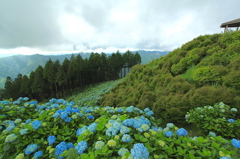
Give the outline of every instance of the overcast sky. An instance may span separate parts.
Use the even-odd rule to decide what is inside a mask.
[[[105,52],[114,52],[129,49],[144,49],[172,51],[187,42],[200,35],[220,33],[224,30],[220,27],[221,23],[240,18],[240,0],[0,0],[0,56],[15,54],[31,54],[40,53],[45,54],[86,51]]]

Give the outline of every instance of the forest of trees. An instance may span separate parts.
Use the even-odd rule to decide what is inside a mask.
[[[19,97],[29,97],[32,99],[36,99],[40,101],[51,98],[65,98],[73,93],[81,91],[84,87],[88,85],[111,80],[115,80],[126,76],[126,74],[132,66],[136,65],[141,63],[141,57],[138,52],[134,53],[128,51],[122,54],[118,51],[109,55],[104,54],[106,53],[92,53],[88,59],[83,59],[79,53],[77,56],[72,55],[70,59],[65,58],[62,64],[57,59],[56,61],[48,60],[44,67],[38,66],[36,70],[31,72],[29,76],[20,74],[14,80],[10,77],[7,77],[5,87],[1,92],[0,98],[7,99],[11,98],[16,99]]]

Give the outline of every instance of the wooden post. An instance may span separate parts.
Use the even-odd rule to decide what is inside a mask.
[[[228,26],[227,24],[225,27],[224,33],[227,32]]]
[[[239,29],[239,25],[236,30],[238,31]]]

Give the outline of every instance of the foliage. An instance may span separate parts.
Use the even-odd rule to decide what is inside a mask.
[[[30,75],[31,71],[34,71],[40,64],[43,68],[45,66],[46,62],[50,59],[53,61],[59,60],[62,64],[65,58],[69,59],[71,58],[71,54],[57,55],[44,55],[36,54],[34,55],[17,55],[6,57],[4,57],[0,58],[0,66],[1,70],[0,75],[0,88],[4,88],[4,84],[6,81],[6,77],[8,76],[12,78],[12,79],[16,78],[19,73],[23,75]],[[167,54],[170,51],[148,51],[141,50],[137,51],[132,51],[132,53],[136,53],[137,52],[140,54],[141,58],[142,64],[144,64],[148,63],[153,60]],[[88,58],[89,58],[91,53],[77,53],[73,55],[76,56],[78,55],[76,54],[80,54],[83,59]],[[111,54],[106,53],[107,56]]]
[[[211,67],[204,67],[196,69],[193,75],[193,80],[197,83],[202,86],[205,85],[212,84],[212,85],[217,83],[217,84],[221,82],[221,79],[218,71],[215,70],[210,68]]]
[[[72,97],[67,98],[67,101],[75,101],[76,104],[80,106],[96,106],[100,104],[100,100],[104,94],[111,92],[112,88],[114,88],[121,80],[121,79],[119,80],[105,82],[98,84],[88,86],[82,91],[84,92],[79,93],[76,95],[70,96]]]
[[[14,80],[10,77],[7,77],[3,98],[7,99],[10,98],[16,99],[20,96],[28,96],[35,99],[42,101],[51,97],[60,98],[64,98],[82,90],[85,86],[111,80],[116,80],[120,78],[125,77],[131,68],[133,66],[141,63],[141,57],[138,52],[132,53],[130,50],[123,54],[118,51],[109,55],[104,54],[106,53],[97,54],[99,53],[91,53],[89,58],[83,59],[80,54],[76,55],[77,56],[72,55],[70,59],[65,58],[61,64],[59,60],[53,61],[50,58],[46,63],[44,67],[39,65],[36,70],[31,72],[29,77],[25,75],[19,74]]]
[[[236,31],[225,34],[203,35],[196,38],[164,56],[151,62],[151,63],[143,65],[135,65],[132,69],[129,75],[125,78],[115,87],[111,93],[104,95],[100,102],[102,106],[112,105],[118,107],[129,105],[134,105],[139,108],[149,107],[155,111],[155,117],[163,117],[166,122],[184,122],[184,116],[189,110],[202,105],[212,105],[217,102],[221,101],[229,105],[235,105],[236,109],[240,109],[239,96],[240,90],[239,80],[240,44],[240,31]]]
[[[198,107],[188,112],[185,117],[186,119],[189,123],[193,123],[198,127],[200,132],[204,135],[205,135],[210,132],[213,132],[223,137],[230,138],[240,138],[240,119],[236,119],[236,114],[238,110],[235,108],[230,108],[230,106],[226,105],[225,104],[221,102],[222,103],[217,103],[213,106],[210,106]]]
[[[72,102],[67,102],[62,99],[52,99],[46,103],[39,103],[36,101],[28,101],[29,98],[20,98],[16,101],[0,101],[1,108],[0,111],[1,116],[0,143],[0,157],[12,159],[17,158],[67,158],[71,159],[84,158],[110,158],[114,159],[129,158],[142,158],[146,159],[161,158],[187,158],[191,159],[198,158],[219,158],[224,157],[235,158],[239,158],[239,141],[235,138],[231,140],[227,140],[219,136],[206,136],[190,137],[186,129],[177,127],[172,123],[167,123],[165,128],[159,127],[153,116],[154,113],[148,108],[142,110],[133,106],[127,107],[111,107],[79,106]],[[16,109],[23,114],[22,115],[12,111]],[[27,114],[29,108],[32,108],[31,113]]]

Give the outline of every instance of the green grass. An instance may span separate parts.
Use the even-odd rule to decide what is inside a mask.
[[[187,81],[191,83],[195,82],[193,80],[193,75],[194,71],[198,68],[194,65],[192,65],[185,73],[181,74],[181,77],[185,79]]]
[[[111,89],[118,84],[121,80],[122,79],[118,80],[117,80],[105,82],[99,84],[91,85],[87,87],[80,93],[67,98],[67,101],[72,101],[76,103],[77,105],[82,106],[99,106],[100,104],[100,100],[103,95],[107,93],[111,92]]]

